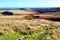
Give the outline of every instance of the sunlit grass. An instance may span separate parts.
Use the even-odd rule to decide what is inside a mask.
[[[11,18],[13,19],[10,19],[6,18],[8,19],[3,20],[5,19],[0,19],[0,40],[15,40],[20,37],[27,35],[35,35],[35,36],[31,36],[23,39],[24,40],[59,40],[60,36],[59,37],[60,33],[59,31],[60,25],[58,25],[53,22],[39,19],[35,19],[29,20],[23,19],[21,20],[17,18],[15,19]],[[39,32],[43,32],[43,33],[36,36],[36,35],[35,34],[41,33]],[[47,30],[44,32],[42,31]],[[57,32],[57,30],[58,30],[58,31]],[[57,36],[57,34],[58,34],[58,35]]]
[[[0,36],[0,40],[15,40],[19,37],[23,35],[16,33],[10,33],[12,34],[8,34],[2,35]]]

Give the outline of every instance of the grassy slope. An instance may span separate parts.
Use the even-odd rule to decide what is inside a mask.
[[[30,20],[24,20],[26,19],[22,20],[24,19],[14,18],[9,18],[11,19],[7,18],[8,19],[4,18],[6,19],[2,18],[0,20],[0,33],[3,33],[1,34],[0,35],[0,40],[15,40],[20,37],[24,35],[35,35],[35,36],[31,36],[23,39],[24,40],[59,40],[60,36],[59,37],[60,33],[59,31],[60,25],[55,24],[54,22],[43,20],[38,19]],[[35,33],[36,34],[43,31],[46,30],[46,32],[43,32],[43,33],[36,36]]]

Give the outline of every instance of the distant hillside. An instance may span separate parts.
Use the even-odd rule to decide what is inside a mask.
[[[31,8],[27,9],[24,10],[33,10],[41,13],[50,12],[60,12],[60,8]]]
[[[41,13],[50,12],[60,12],[60,7],[56,7],[58,8],[0,8],[0,10],[33,10]]]

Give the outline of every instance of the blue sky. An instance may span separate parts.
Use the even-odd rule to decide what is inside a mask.
[[[11,7],[22,7],[20,8],[27,7],[60,7],[60,0],[0,0],[0,8]]]

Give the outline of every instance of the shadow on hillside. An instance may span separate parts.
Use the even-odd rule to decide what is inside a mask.
[[[60,18],[50,18],[49,20],[55,21],[59,21],[60,23]]]
[[[11,12],[6,11],[1,13],[3,15],[13,15],[13,13]]]

